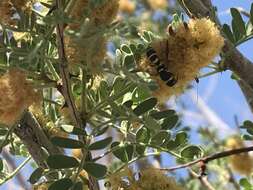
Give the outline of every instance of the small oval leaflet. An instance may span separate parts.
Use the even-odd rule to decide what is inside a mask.
[[[159,131],[156,135],[152,137],[151,142],[151,144],[157,145],[159,146],[163,144],[164,144],[165,141],[170,139],[171,134],[169,133],[171,132],[165,131]]]
[[[245,190],[251,190],[252,189],[252,185],[251,184],[248,180],[249,179],[243,178],[241,180],[240,178],[239,184],[243,187],[244,187]]]
[[[124,145],[119,143],[121,142],[114,142],[113,144],[112,142],[111,148],[116,148],[114,147],[118,146],[116,150],[113,151],[113,155],[119,159],[123,162],[127,162],[131,159],[133,155],[134,149],[132,145]]]
[[[153,98],[150,98],[146,100],[145,100],[138,105],[133,111],[136,116],[139,116],[154,108],[155,107],[157,103],[157,99],[152,97]]]
[[[142,127],[137,131],[136,136],[136,140],[137,142],[148,143],[150,139],[151,135],[150,137],[150,133],[149,129],[146,128],[146,127]]]
[[[175,115],[175,111],[173,110],[164,110],[166,111],[153,112],[150,114],[153,118],[159,120],[165,118],[170,117],[174,115]]]
[[[192,159],[200,157],[204,154],[203,153],[200,147],[192,145],[188,146],[182,149],[181,152],[181,156],[188,159]]]
[[[50,168],[55,169],[70,168],[77,167],[79,166],[79,162],[76,159],[76,158],[68,156],[62,155],[50,155],[47,160],[47,164],[48,164]]]
[[[101,164],[100,164],[93,162],[85,162],[84,166],[83,167],[84,170],[91,175],[96,178],[102,178],[106,175],[107,171],[107,167]]]
[[[30,176],[28,181],[32,184],[34,184],[38,181],[40,181],[38,180],[42,177],[43,171],[43,169],[41,168],[37,168],[37,170],[36,168]]]
[[[73,184],[73,182],[68,178],[64,178],[62,179],[61,179],[57,181],[56,181],[49,186],[48,190],[69,190],[69,189]]]
[[[128,54],[132,54],[132,52],[130,48],[129,49],[128,45],[124,44],[122,44],[120,48],[124,53]]]
[[[58,137],[52,137],[51,140],[52,143],[57,146],[64,148],[68,148],[72,149],[83,148],[84,146],[84,145],[81,141],[68,138]]]
[[[175,142],[180,145],[186,143],[187,139],[187,133],[184,131],[180,131],[180,132],[176,134]]]
[[[99,141],[95,142],[89,146],[89,150],[97,150],[106,148],[110,143],[111,145],[112,139],[112,137],[108,137],[108,138],[103,139]]]
[[[177,115],[173,115],[173,116],[167,118],[163,120],[163,124],[162,122],[161,127],[163,130],[173,129],[171,128],[175,127],[178,122],[179,118]]]

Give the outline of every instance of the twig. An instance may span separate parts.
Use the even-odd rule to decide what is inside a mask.
[[[86,124],[85,118],[82,120],[81,116],[76,107],[71,89],[70,78],[68,67],[68,63],[65,50],[64,39],[64,23],[60,23],[56,25],[56,27],[58,43],[59,65],[60,75],[62,80],[62,84],[61,93],[62,93],[67,104],[70,112],[70,114],[75,124],[78,128],[85,128]],[[75,176],[75,180],[76,180],[79,173],[83,167],[84,164],[86,159],[91,160],[92,158],[91,154],[88,150],[82,149],[83,157],[81,163],[78,168]],[[89,175],[89,188],[92,190],[97,190],[98,188],[97,180],[93,177]],[[56,5],[57,9],[64,13],[64,8],[62,2],[62,0],[57,0]],[[81,136],[81,135],[77,137],[86,145],[88,144],[87,135]]]
[[[30,156],[17,168],[9,175],[2,181],[1,180],[0,185],[4,184],[6,182],[11,179],[16,175],[17,175],[18,172],[29,162],[32,157]]]
[[[210,183],[207,179],[207,176],[203,176],[199,175],[196,173],[191,169],[189,169],[190,174],[195,178],[199,179],[199,180],[204,187],[208,190],[215,190],[215,189]]]
[[[45,152],[44,148],[50,155],[53,154],[62,154],[62,152],[58,147],[54,146],[48,138],[38,122],[37,121],[35,117],[30,112],[26,111],[20,122],[20,125],[15,127],[13,132],[17,135],[26,147],[34,160],[39,166],[43,168],[47,168],[46,160],[45,156]]]
[[[173,171],[184,168],[187,168],[201,162],[206,164],[211,161],[222,158],[242,153],[253,151],[253,146],[248,146],[250,147],[246,147],[230,150],[224,151],[213,154],[196,160],[183,164],[168,168],[160,168],[160,170],[171,171]]]
[[[14,160],[10,155],[5,149],[3,149],[2,154],[2,155],[7,162],[8,164],[11,168],[13,171],[16,167],[17,169],[16,164]],[[24,176],[19,173],[17,173],[16,178],[21,187],[23,187],[25,189],[29,189],[25,179],[24,180]]]
[[[227,167],[227,168],[229,175],[229,182],[233,184],[233,185],[236,190],[240,190],[241,189],[239,184],[237,182],[233,174],[233,173],[229,167]]]

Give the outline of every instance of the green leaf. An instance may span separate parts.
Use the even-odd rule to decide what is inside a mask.
[[[83,148],[84,146],[84,144],[80,141],[72,139],[60,137],[53,137],[52,136],[51,141],[54,145],[64,148],[68,148],[73,149]]]
[[[34,184],[39,181],[40,178],[42,177],[43,173],[44,170],[42,168],[38,168],[36,169],[35,169],[29,178],[29,180],[28,181],[32,184]]]
[[[142,36],[141,36],[144,41],[148,43],[150,43],[152,38],[151,35],[152,33],[148,31],[144,31]]]
[[[252,141],[253,140],[253,136],[245,134],[241,137],[245,140],[250,141]]]
[[[122,44],[120,48],[121,50],[122,51],[127,54],[132,54],[132,52],[128,45],[124,44]]]
[[[132,95],[132,101],[137,102],[143,101],[144,100],[150,97],[150,93],[147,89],[143,87],[144,88],[140,87],[136,87],[133,92]]]
[[[49,186],[48,190],[68,190],[72,187],[73,183],[71,180],[72,179],[66,178],[62,178],[64,179],[59,179],[61,180],[56,181]]]
[[[224,24],[222,29],[228,39],[234,44],[235,42],[235,40],[232,32],[229,25],[225,24]]]
[[[117,150],[115,150],[113,151],[113,155],[119,159],[123,162],[129,162],[127,161],[131,160],[133,153],[133,147],[132,145],[128,145],[122,144],[119,142],[113,142],[111,146],[112,149],[115,149],[117,146]]]
[[[135,54],[137,52],[137,48],[135,44],[130,44],[129,47],[130,48],[132,53]]]
[[[1,157],[0,160],[0,171],[1,173],[4,167],[3,161]]]
[[[161,126],[160,125],[156,120],[149,116],[146,116],[142,119],[144,119],[144,123],[145,127],[146,127],[152,131],[150,132],[155,132],[160,130]]]
[[[252,128],[253,130],[253,122],[249,120],[245,120],[247,121],[244,121],[243,126],[245,128]]]
[[[147,147],[144,145],[137,145],[136,147],[136,151],[139,155],[143,155],[144,154]]]
[[[131,70],[135,68],[135,59],[133,55],[126,55],[125,57],[124,55],[123,66],[124,66],[129,70]]]
[[[112,137],[108,137],[108,138],[103,139],[99,141],[95,142],[89,146],[89,150],[97,150],[106,148],[112,141]]]
[[[162,131],[158,132],[153,138],[152,136],[151,143],[152,144],[154,144],[159,146],[163,144],[165,141],[169,140],[171,135],[170,132],[166,131]]]
[[[62,155],[50,155],[47,159],[47,164],[48,164],[50,168],[55,169],[70,168],[77,167],[79,166],[79,162],[76,159],[76,158],[68,156]]]
[[[9,131],[7,129],[1,128],[1,125],[0,128],[0,136],[2,136],[7,135],[5,134]]]
[[[182,149],[181,151],[181,155],[183,158],[192,159],[200,157],[204,154],[202,154],[202,149],[201,149],[197,146],[189,145],[191,146],[188,146]]]
[[[175,111],[173,110],[167,110],[158,112],[156,111],[151,113],[150,116],[157,120],[158,120],[169,117],[173,116],[175,113]]]
[[[239,184],[243,187],[248,190],[250,190],[252,187],[251,183],[245,178],[241,178],[243,179],[240,179]]]
[[[186,143],[187,141],[187,133],[183,131],[180,132],[176,134],[175,142],[180,145]]]
[[[139,116],[147,112],[155,107],[157,103],[157,99],[155,98],[150,98],[140,103],[133,111],[136,116]]]
[[[131,108],[132,104],[133,106],[133,101],[131,100],[129,100],[125,102],[124,101],[123,106],[126,106],[127,108]]]
[[[137,131],[136,136],[136,140],[137,142],[148,143],[150,139],[151,135],[150,137],[150,133],[149,129],[146,128],[146,127],[142,127]]]
[[[162,122],[161,127],[163,130],[168,130],[173,128],[174,127],[175,127],[178,122],[179,118],[177,115],[174,115],[170,117],[163,120],[163,124]]]
[[[83,184],[80,180],[79,182],[75,183],[72,189],[73,190],[83,190]]]
[[[235,8],[231,8],[230,10],[231,12],[232,18],[233,16],[232,23],[232,27],[233,31],[236,41],[240,40],[240,39],[246,35],[246,29],[245,24],[239,11]]]
[[[118,76],[114,79],[113,84],[113,88],[114,94],[119,92],[120,91],[125,87],[126,83],[126,81],[121,77]]]
[[[109,127],[110,127],[112,126],[107,126],[103,128],[94,129],[95,131],[94,136],[97,136],[95,137],[102,135],[107,131]]]
[[[237,81],[240,81],[240,77],[234,73],[232,73],[230,78]]]
[[[253,3],[251,4],[250,15],[250,21],[253,25]]]
[[[75,127],[71,125],[61,125],[61,127],[65,132],[70,133],[76,135],[86,135],[86,132],[82,129]]]
[[[102,178],[106,175],[107,171],[107,167],[101,164],[100,164],[93,162],[85,162],[83,169],[88,173],[94,177],[97,178]]]

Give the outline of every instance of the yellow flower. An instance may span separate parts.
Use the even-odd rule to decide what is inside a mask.
[[[239,173],[243,175],[250,175],[252,171],[253,165],[253,160],[248,153],[242,153],[240,154],[234,155],[229,157],[229,163],[231,166],[232,170]],[[245,146],[242,140],[238,137],[232,137],[228,139],[226,143],[226,147],[229,149],[236,149],[240,148],[245,147]]]
[[[200,19],[191,19],[187,26],[182,23],[178,25],[174,32],[166,38],[159,40],[154,41],[151,45],[156,52],[160,60],[168,69],[168,71],[172,72],[177,80],[177,82],[174,86],[170,87],[166,85],[166,82],[162,81],[158,75],[152,76],[153,79],[158,83],[159,89],[154,92],[154,96],[156,96],[161,103],[165,102],[173,95],[178,95],[183,92],[189,83],[197,76],[200,69],[208,65],[219,53],[224,44],[224,40],[215,24],[211,20],[206,18]],[[150,73],[152,75],[151,71],[155,69],[150,66],[150,61],[145,57],[140,64],[140,68],[145,71]]]
[[[87,38],[84,37],[76,38],[70,36],[66,36],[65,40],[65,44],[68,60],[72,64],[83,64],[83,63],[87,64],[88,68],[92,73],[96,75],[100,75],[102,68],[101,64],[106,55],[106,48],[107,38],[102,34],[96,34],[95,36]],[[119,0],[106,0],[103,4],[98,6],[91,10],[89,17],[90,22],[88,28],[94,30],[94,29],[107,24],[110,24],[116,16],[118,11],[119,5]],[[89,0],[77,0],[70,14],[70,15],[76,22],[68,25],[67,29],[72,30],[80,30],[81,24],[83,20],[83,15],[89,4]]]
[[[178,185],[175,180],[171,177],[166,176],[161,170],[158,170],[154,168],[148,168],[141,171],[140,172],[139,179],[135,179],[133,172],[128,168],[124,169],[118,173],[111,175],[109,179],[110,184],[112,188],[112,190],[116,190],[120,189],[125,190],[123,189],[132,190],[162,190],[183,190],[183,188]],[[128,182],[124,181],[123,176]]]
[[[40,100],[38,92],[36,92],[28,82],[26,79],[26,74],[20,70],[18,69],[11,69],[6,73],[2,76],[0,78],[0,122],[5,124],[8,125],[13,125],[17,119],[21,116],[22,112],[26,109],[32,104],[38,102]]]
[[[130,0],[120,0],[119,3],[119,10],[125,13],[126,13],[130,14],[134,12],[136,8],[136,3]]]
[[[154,10],[161,9],[166,9],[164,8],[168,7],[168,0],[147,0],[148,3],[150,7]]]

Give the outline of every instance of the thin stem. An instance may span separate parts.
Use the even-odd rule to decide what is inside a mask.
[[[210,183],[207,179],[207,176],[203,176],[199,175],[193,171],[194,170],[189,169],[190,174],[194,177],[198,179],[199,179],[199,180],[201,183],[205,188],[205,189],[210,190],[215,190],[215,189]]]
[[[2,181],[1,180],[0,185],[4,184],[6,182],[11,179],[18,174],[19,171],[29,162],[32,157],[30,156],[18,167],[8,176]]]
[[[222,72],[219,70],[214,70],[216,71],[209,72],[202,75],[198,76],[198,78],[202,78],[216,74]]]
[[[170,171],[174,171],[180,169],[189,167],[201,162],[206,164],[211,161],[222,158],[238,154],[248,152],[253,151],[253,146],[248,146],[250,147],[246,147],[235,149],[229,150],[220,152],[207,156],[193,161],[183,164],[168,168],[160,168],[160,170]]]

